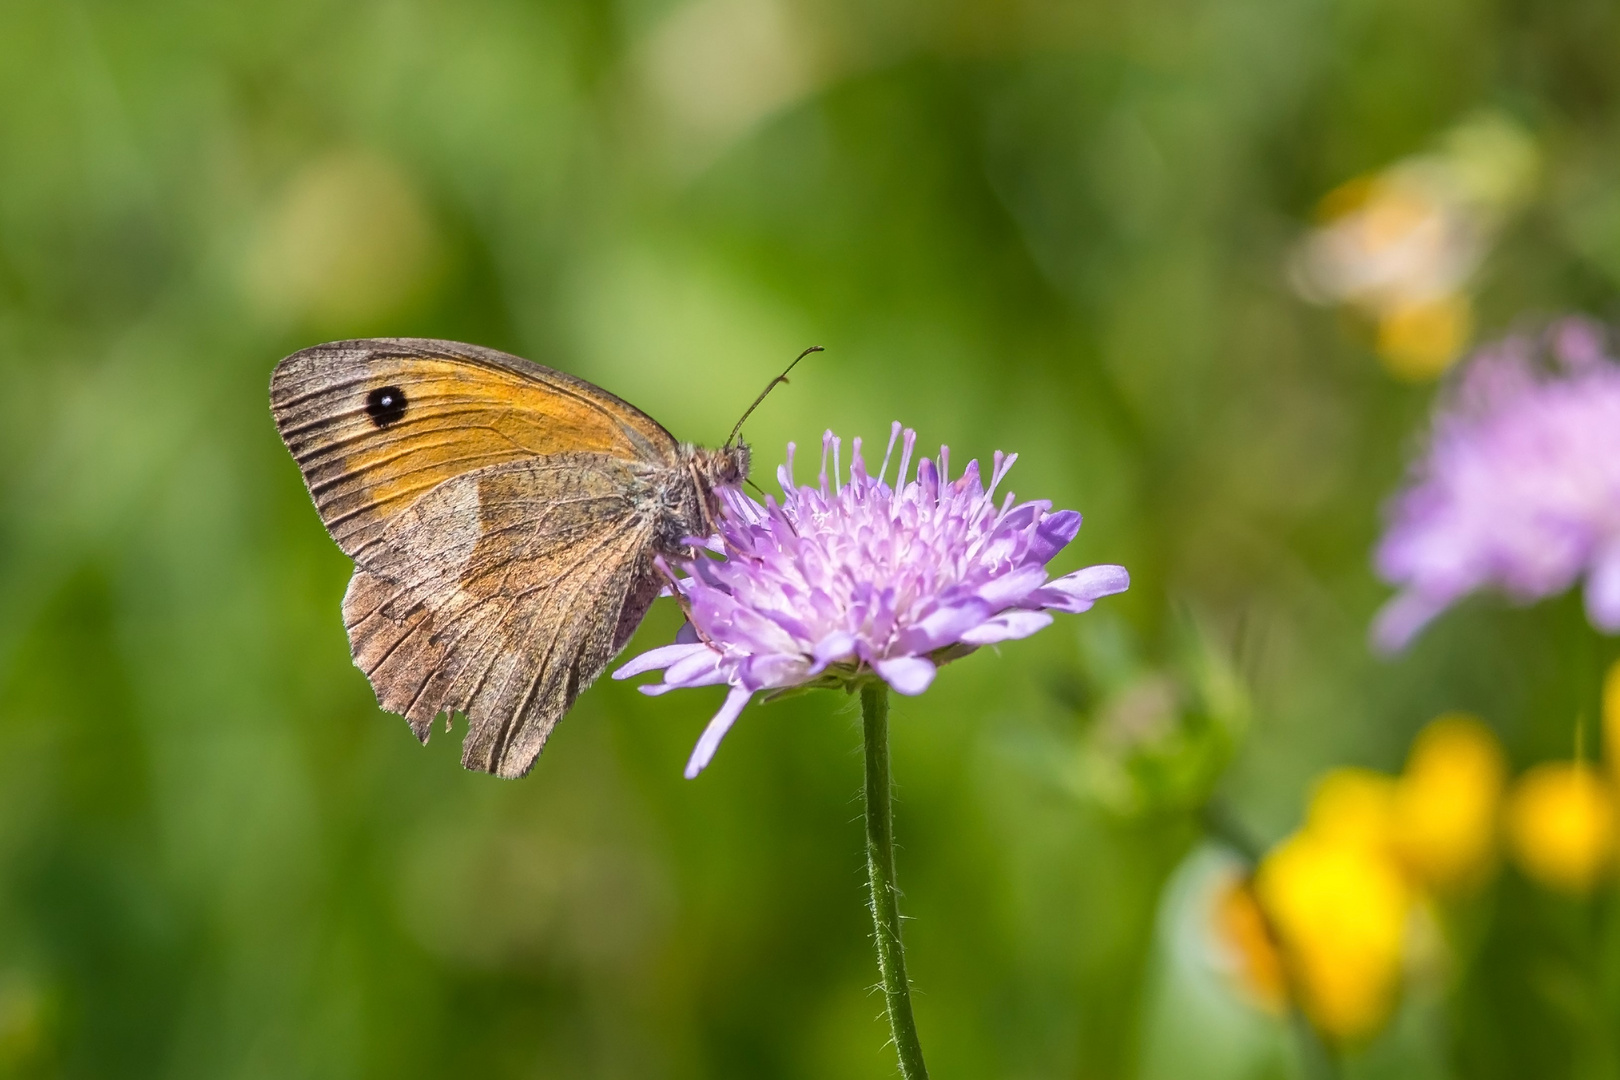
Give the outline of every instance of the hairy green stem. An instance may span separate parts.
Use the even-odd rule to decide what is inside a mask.
[[[876,946],[887,1012],[903,1080],[926,1080],[927,1073],[915,1026],[904,959],[894,864],[888,738],[888,687],[874,681],[861,687],[864,728],[866,845]]]

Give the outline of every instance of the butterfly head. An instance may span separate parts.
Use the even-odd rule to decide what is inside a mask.
[[[694,467],[708,489],[739,486],[748,479],[751,463],[751,448],[745,443],[737,442],[717,449],[693,448],[691,452]]]

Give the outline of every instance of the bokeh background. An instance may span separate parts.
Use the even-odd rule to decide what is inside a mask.
[[[4,0],[0,19],[0,1075],[25,1077],[890,1077],[863,896],[858,713],[831,692],[749,710],[699,781],[680,770],[720,691],[649,698],[607,682],[586,693],[527,780],[505,783],[458,768],[459,733],[420,747],[349,663],[338,607],[350,565],[327,538],[267,415],[266,382],[277,359],[318,340],[420,334],[492,345],[580,374],[641,405],[681,437],[716,443],[763,383],[806,344],[826,345],[748,424],[762,473],[827,427],[880,441],[899,418],[961,459],[1017,449],[1014,489],[1083,510],[1087,524],[1061,564],[1126,563],[1133,589],[1039,635],[948,667],[929,694],[894,706],[899,864],[921,1035],[936,1078],[1291,1077],[1620,1076],[1620,942],[1606,893],[1563,898],[1509,868],[1458,917],[1469,945],[1450,976],[1405,994],[1391,1023],[1326,1065],[1291,1023],[1198,976],[1202,924],[1183,916],[1201,861],[1271,844],[1298,825],[1312,779],[1337,763],[1398,770],[1414,732],[1442,710],[1472,710],[1499,735],[1513,768],[1593,749],[1602,671],[1619,649],[1587,626],[1576,596],[1521,609],[1487,598],[1464,604],[1394,661],[1370,653],[1366,626],[1387,595],[1369,555],[1429,412],[1438,362],[1391,364],[1385,325],[1299,285],[1300,243],[1343,183],[1445,146],[1479,116],[1517,147],[1512,210],[1492,217],[1453,347],[1567,309],[1612,316],[1620,254],[1620,8],[1608,0],[942,0],[371,1],[216,4],[185,0]],[[631,649],[668,642],[679,613],[660,604]]]

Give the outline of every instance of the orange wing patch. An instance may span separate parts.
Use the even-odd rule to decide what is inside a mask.
[[[300,467],[324,523],[341,548],[351,556],[395,516],[444,480],[490,465],[570,451],[596,452],[628,460],[672,465],[677,443],[667,431],[636,408],[584,381],[504,353],[463,344],[415,339],[383,339],[325,344],[293,354],[277,367],[270,390],[277,428]]]

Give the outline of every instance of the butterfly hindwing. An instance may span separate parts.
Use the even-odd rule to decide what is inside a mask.
[[[355,662],[367,674],[383,707],[404,714],[424,742],[436,714],[458,710],[469,717],[462,762],[470,768],[512,777],[528,772],[555,723],[622,648],[659,589],[651,565],[653,526],[637,495],[645,486],[647,468],[604,454],[570,453],[485,467],[438,485],[357,549],[355,574],[343,604]]]

